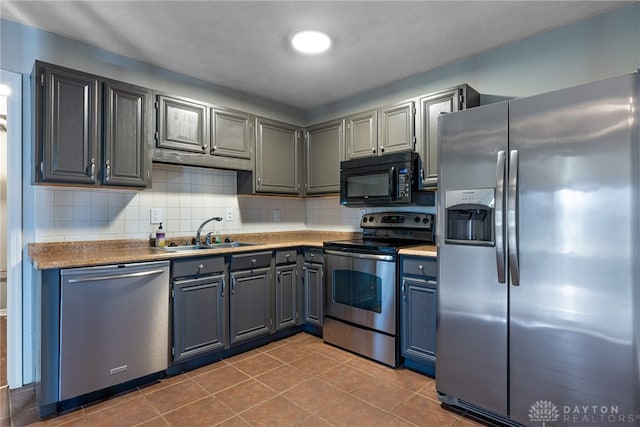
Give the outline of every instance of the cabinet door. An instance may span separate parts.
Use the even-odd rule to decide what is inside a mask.
[[[271,303],[270,268],[262,268],[249,271],[230,272],[230,338],[231,344],[269,334],[271,329],[272,322]]]
[[[307,131],[305,142],[306,172],[305,188],[308,194],[312,194],[336,192],[340,192],[340,162],[343,158],[342,154],[344,150],[344,120],[338,120],[311,127]]]
[[[183,99],[159,95],[158,98],[158,110],[157,125],[158,135],[157,146],[161,148],[167,148],[190,152],[203,153],[207,153],[208,143],[208,124],[207,105]]]
[[[402,355],[408,357],[431,363],[435,361],[436,326],[437,308],[437,295],[435,283],[424,279],[420,279],[403,276],[401,288],[402,296],[401,327],[402,331],[401,338]]]
[[[415,109],[413,101],[403,103],[380,109],[380,131],[379,154],[385,154],[404,151],[413,151],[415,146],[415,130],[414,126],[415,118]]]
[[[146,89],[117,82],[104,82],[103,100],[104,121],[103,130],[104,134],[103,181],[105,185],[133,186],[144,187],[148,184],[148,174],[151,168],[147,144],[150,130],[149,126],[151,113],[150,102],[150,92]]]
[[[37,64],[34,77],[36,88],[35,111],[36,167],[35,182],[52,182],[93,184],[97,182],[99,131],[99,94],[98,77],[60,67]]]
[[[211,108],[211,153],[215,156],[227,157],[243,159],[250,159],[252,154],[250,133],[251,127],[250,117],[248,113],[223,109]]]
[[[299,151],[298,146],[300,129],[292,125],[261,118],[256,118],[256,160],[255,183],[257,192],[290,193],[297,194],[300,188],[299,183]]]
[[[276,296],[276,329],[278,330],[297,325],[298,314],[296,284],[297,280],[296,267],[295,263],[276,267],[275,298]]]
[[[324,307],[324,295],[323,272],[323,266],[320,264],[315,264],[305,263],[303,270],[303,277],[305,301],[305,322],[321,326],[323,325]]]
[[[224,294],[225,288],[224,275],[217,275],[204,278],[175,281],[173,285],[173,333],[174,347],[173,354],[174,362],[178,362],[213,351],[225,348],[224,335]]]
[[[350,159],[362,157],[368,157],[377,155],[378,137],[377,110],[373,110],[351,116],[346,118],[346,158]]]

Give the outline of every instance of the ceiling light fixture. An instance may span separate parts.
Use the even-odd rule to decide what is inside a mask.
[[[292,45],[297,51],[308,54],[318,54],[327,51],[331,45],[331,39],[324,33],[317,31],[302,31],[297,33],[293,36],[291,41]]]

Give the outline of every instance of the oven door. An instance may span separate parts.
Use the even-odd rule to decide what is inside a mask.
[[[327,298],[326,315],[335,319],[342,320],[391,335],[396,335],[396,267],[394,255],[371,254],[365,253],[325,249],[324,254],[327,285]]]

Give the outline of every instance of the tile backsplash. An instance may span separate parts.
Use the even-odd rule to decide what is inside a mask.
[[[233,213],[233,221],[212,222],[205,227],[204,232],[218,230],[221,235],[237,233],[282,231],[306,229],[347,231],[358,230],[361,210],[341,207],[337,196],[302,198],[293,197],[242,195],[236,195],[236,171],[231,171],[159,164],[153,164],[153,179],[152,188],[143,190],[89,189],[67,187],[35,186],[35,201],[38,208],[35,214],[35,242],[82,240],[100,240],[150,237],[159,226],[150,223],[150,208],[161,208],[164,214],[163,227],[168,238],[194,235],[198,227],[205,219],[215,216],[225,217],[226,208],[230,208]],[[274,211],[279,209],[279,221],[274,219]]]

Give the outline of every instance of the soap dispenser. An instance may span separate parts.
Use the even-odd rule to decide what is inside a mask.
[[[155,238],[155,242],[157,247],[165,247],[166,242],[165,237],[165,233],[161,222],[158,229],[156,232]]]

